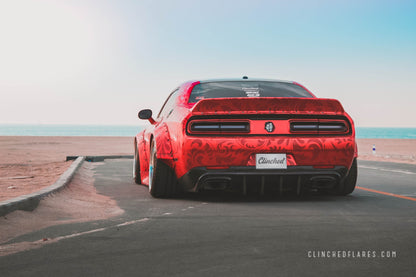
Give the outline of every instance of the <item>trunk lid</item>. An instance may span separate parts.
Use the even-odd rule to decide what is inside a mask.
[[[219,98],[215,99],[205,99],[198,102],[192,109],[192,115],[209,115],[232,114],[307,114],[340,115],[344,115],[344,110],[340,102],[334,99],[312,98]]]

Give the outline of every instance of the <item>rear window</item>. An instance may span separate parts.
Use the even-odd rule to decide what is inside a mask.
[[[215,82],[201,83],[195,86],[192,91],[190,96],[189,103],[195,103],[203,99],[219,98],[246,97],[300,97],[313,98],[313,96],[306,90],[300,86],[292,83],[257,81],[228,81],[223,82]]]

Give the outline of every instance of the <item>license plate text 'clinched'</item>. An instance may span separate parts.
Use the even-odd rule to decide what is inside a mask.
[[[256,169],[287,169],[287,163],[286,154],[256,154]]]

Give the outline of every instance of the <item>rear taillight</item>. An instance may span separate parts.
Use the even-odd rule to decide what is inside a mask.
[[[233,133],[250,133],[250,127],[249,122],[241,121],[242,122],[236,121],[191,121],[188,126],[188,132],[195,134],[213,134],[218,133],[216,134]]]
[[[306,122],[292,122],[290,125],[291,131],[294,132],[308,132],[315,131],[317,132],[319,127],[318,123]]]
[[[343,133],[348,131],[348,128],[345,123],[341,122],[339,123],[319,123],[318,127],[319,131],[326,132],[324,131],[333,132],[341,132]]]
[[[347,123],[342,120],[333,121],[325,120],[319,120],[317,121],[292,121],[290,124],[290,131],[294,133],[313,133],[318,134],[337,133],[341,134],[348,133],[349,129]]]
[[[351,134],[352,130],[348,119],[338,118],[330,119],[332,118],[267,118],[267,116],[258,116],[250,119],[226,118],[191,118],[186,125],[186,132],[190,135],[231,135],[254,136],[285,136],[308,135],[317,136],[322,135],[326,136],[337,135],[346,135]]]

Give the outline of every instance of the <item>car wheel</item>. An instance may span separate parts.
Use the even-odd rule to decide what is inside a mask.
[[[152,196],[156,198],[167,198],[176,195],[177,181],[175,173],[172,168],[171,168],[163,162],[156,158],[156,152],[157,154],[156,144],[152,140],[151,146],[149,166],[149,191]]]
[[[336,194],[341,195],[347,195],[353,192],[355,188],[358,174],[357,163],[356,159],[354,159],[354,160],[348,174],[341,183],[338,188],[338,190]]]
[[[135,151],[133,165],[133,178],[136,184],[141,184],[140,167],[140,162],[137,147],[135,147]]]

